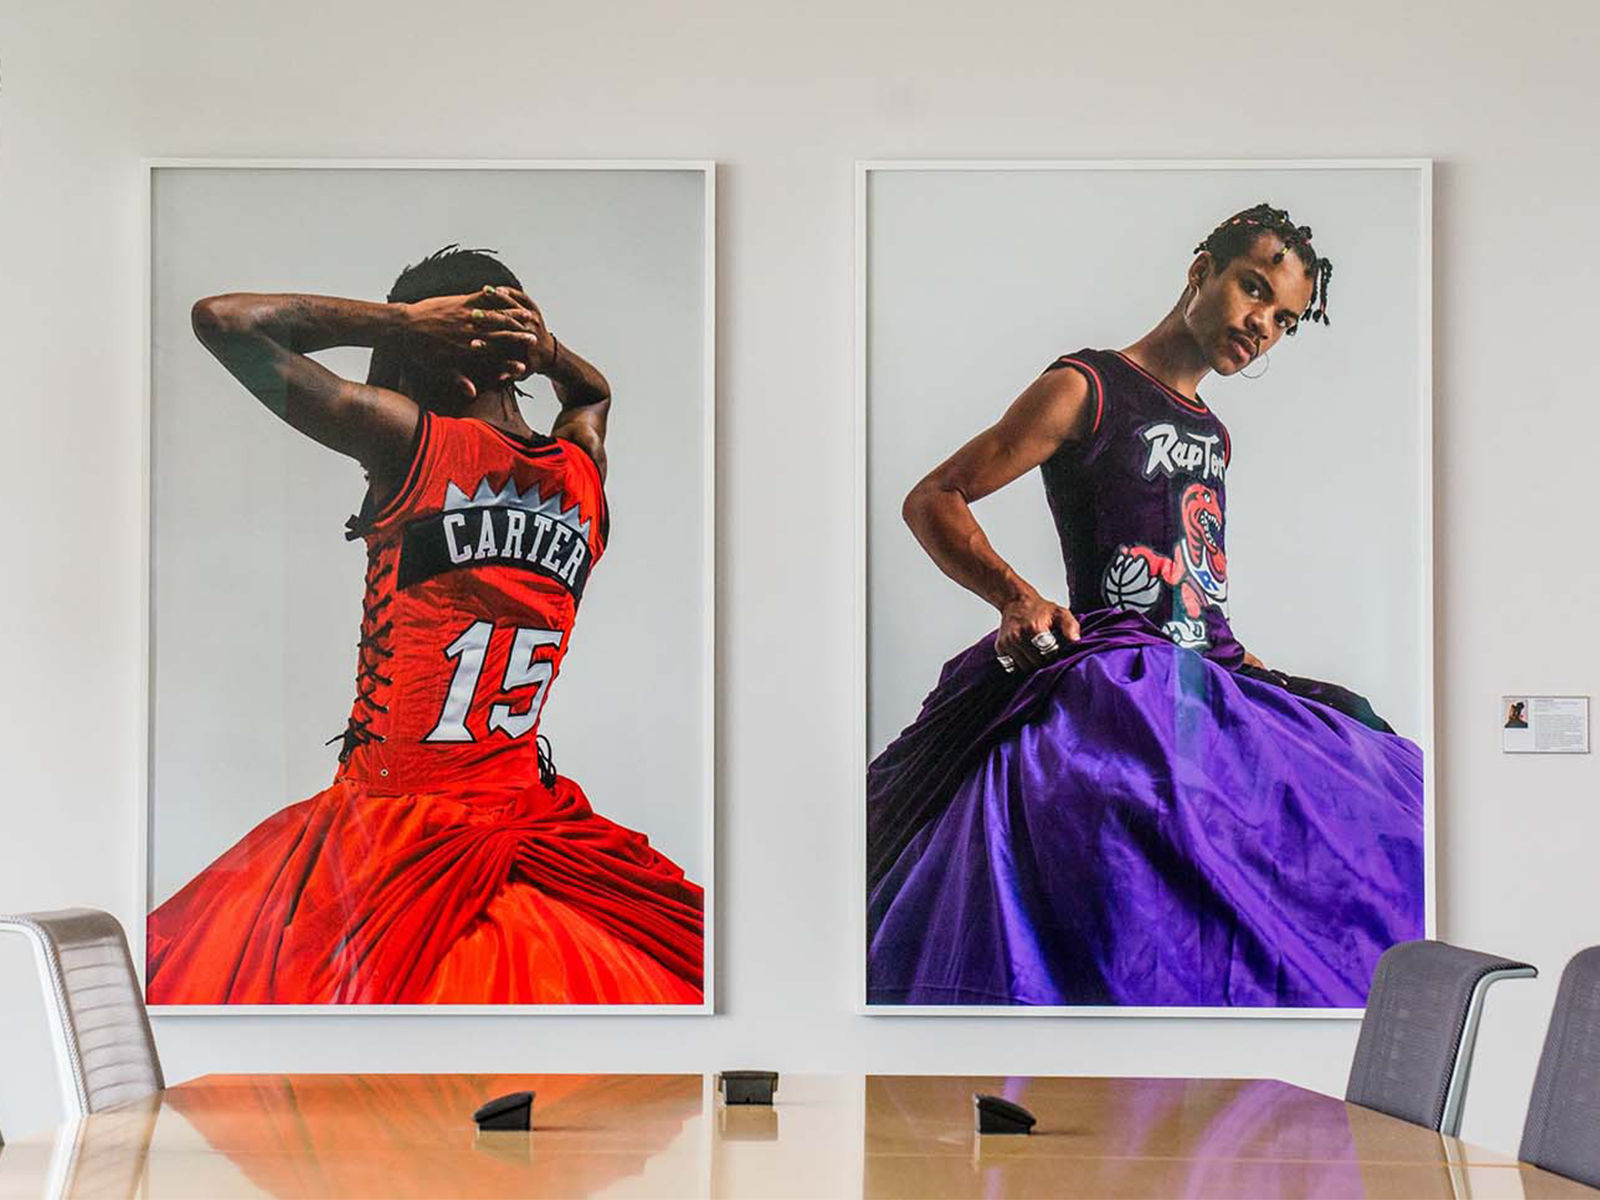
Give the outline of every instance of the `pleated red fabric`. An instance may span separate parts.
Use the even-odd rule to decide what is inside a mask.
[[[149,916],[147,998],[153,1004],[694,1004],[702,1002],[703,892],[641,835],[594,813],[578,784],[557,775],[554,785],[399,795],[375,794],[348,778],[264,821]]]

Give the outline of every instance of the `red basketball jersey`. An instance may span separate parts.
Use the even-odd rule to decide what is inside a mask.
[[[524,785],[540,778],[536,738],[540,714],[565,655],[580,598],[607,539],[607,512],[599,471],[586,453],[571,443],[543,436],[520,438],[480,421],[423,413],[411,468],[399,491],[379,509],[352,520],[352,534],[367,542],[368,562],[355,701],[341,751],[340,777],[360,781],[376,791],[413,792],[460,785]]]

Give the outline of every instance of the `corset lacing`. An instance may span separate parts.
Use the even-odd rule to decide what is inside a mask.
[[[367,744],[386,740],[382,734],[374,733],[370,727],[377,716],[388,712],[388,706],[379,702],[376,697],[377,690],[391,686],[392,680],[379,670],[394,653],[388,644],[393,620],[378,621],[393,599],[392,592],[375,599],[376,588],[394,569],[392,564],[379,566],[377,552],[371,552],[369,558],[363,602],[362,635],[358,643],[357,693],[351,716],[344,731],[329,739],[326,744],[342,741],[338,760],[344,763],[356,749]]]
[[[541,733],[536,736],[536,747],[539,773],[542,784],[548,789],[554,787],[557,777],[557,771],[553,758],[549,740]]]

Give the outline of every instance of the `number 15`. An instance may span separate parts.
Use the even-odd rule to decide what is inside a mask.
[[[517,712],[510,703],[497,703],[490,707],[487,722],[488,731],[500,730],[513,740],[535,728],[555,667],[550,659],[535,660],[536,651],[546,646],[559,646],[563,636],[560,631],[534,628],[517,628],[500,689],[503,693],[530,686],[537,688],[526,710]],[[424,742],[470,742],[476,740],[466,724],[494,629],[492,622],[480,620],[467,627],[444,651],[446,658],[458,660],[440,716]]]

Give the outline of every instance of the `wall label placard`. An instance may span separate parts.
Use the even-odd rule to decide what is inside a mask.
[[[1504,753],[1588,753],[1590,749],[1589,724],[1590,701],[1588,696],[1540,696],[1517,695],[1502,697],[1499,713]]]

